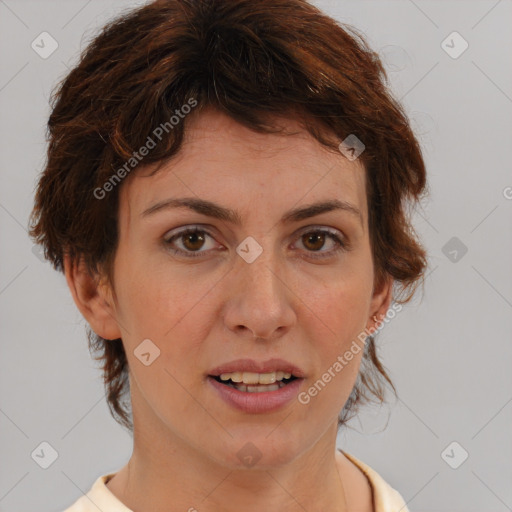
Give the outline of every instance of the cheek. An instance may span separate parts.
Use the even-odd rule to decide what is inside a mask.
[[[118,318],[124,330],[124,340],[130,347],[134,347],[144,339],[150,338],[161,349],[163,359],[168,356],[175,360],[182,350],[187,352],[190,358],[190,352],[201,338],[201,332],[207,329],[201,327],[208,317],[205,313],[205,307],[209,299],[209,292],[215,285],[216,279],[209,279],[206,275],[199,279],[179,270],[170,271],[168,265],[147,267],[134,257],[131,261],[120,261],[116,269],[117,274]]]
[[[321,338],[326,340],[325,346],[330,347],[330,352],[340,351],[363,331],[366,325],[371,301],[372,287],[372,271],[365,268],[365,271],[347,273],[337,279],[332,279],[330,283],[315,289],[311,288],[305,296],[305,302],[310,309],[311,320],[318,328],[317,333],[322,333]],[[315,336],[318,342],[318,334]]]
[[[310,399],[310,406],[314,408],[316,417],[324,417],[339,413],[345,404],[356,381],[364,348],[364,336],[362,342],[360,334],[364,333],[370,301],[371,285],[359,279],[348,279],[331,284],[329,289],[319,290],[313,298],[315,304],[311,309],[314,314],[309,313],[310,323],[307,327],[316,369],[319,371],[310,382],[306,392]]]

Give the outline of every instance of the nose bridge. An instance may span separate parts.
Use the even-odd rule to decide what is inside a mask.
[[[262,300],[267,302],[270,300],[275,300],[276,296],[281,294],[279,289],[282,284],[278,278],[279,272],[276,257],[270,249],[267,249],[251,263],[244,262],[240,263],[241,268],[240,273],[240,277],[246,284],[246,292],[256,300]]]
[[[254,260],[241,258],[238,262],[239,268],[238,274],[243,284],[242,288],[243,296],[247,296],[253,302],[255,306],[262,302],[268,307],[281,298],[281,294],[279,289],[282,284],[278,279],[279,269],[278,271],[279,263],[277,260],[278,256],[271,246],[270,237],[266,237],[266,242],[259,252],[254,246],[249,249],[256,252],[252,256],[256,256]]]

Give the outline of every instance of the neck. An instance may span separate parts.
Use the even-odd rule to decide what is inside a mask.
[[[127,465],[110,480],[106,487],[134,512],[149,510],[155,512],[205,512],[234,511],[259,512],[263,510],[286,510],[290,512],[302,512],[306,510],[321,510],[327,512],[347,512],[345,493],[339,469],[338,456],[335,450],[336,430],[335,426],[314,446],[286,464],[267,467],[254,466],[235,470],[188,445],[168,437],[165,443],[154,443],[155,437],[134,431],[134,451]]]

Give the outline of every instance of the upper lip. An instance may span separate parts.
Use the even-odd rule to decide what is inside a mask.
[[[301,378],[305,377],[304,372],[297,366],[285,360],[276,358],[260,362],[250,359],[239,359],[220,365],[209,371],[209,375],[214,376],[218,376],[224,373],[241,372],[268,373],[280,371],[291,374],[296,377]]]

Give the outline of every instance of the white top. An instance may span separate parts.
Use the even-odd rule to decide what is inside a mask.
[[[372,489],[374,512],[409,512],[405,502],[401,495],[382,478],[377,472],[367,465],[353,456],[341,450],[347,458],[348,458],[364,473],[368,480]]]
[[[81,497],[71,506],[63,512],[97,512],[100,510],[103,512],[133,512],[125,505],[107,488],[106,484],[109,479],[113,477],[116,473],[110,473],[101,476],[96,480],[87,494]],[[403,499],[399,493],[393,488],[374,470],[353,456],[341,450],[366,476],[372,488],[374,512],[409,512]]]

